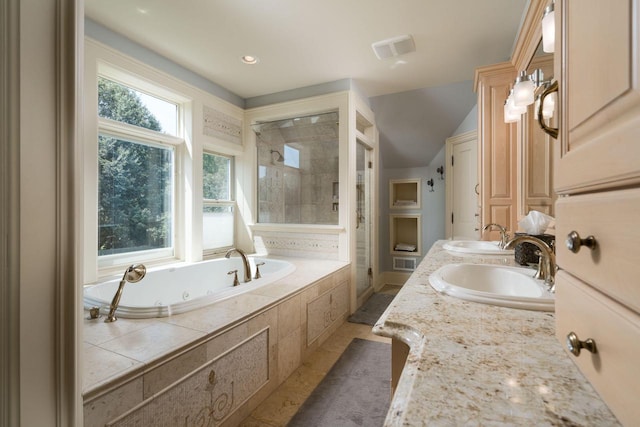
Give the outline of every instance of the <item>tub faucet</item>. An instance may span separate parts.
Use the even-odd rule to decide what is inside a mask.
[[[108,323],[113,322],[117,320],[115,313],[118,307],[124,287],[126,282],[135,283],[143,279],[146,273],[146,268],[142,263],[137,265],[131,265],[126,269],[122,279],[119,284],[118,288],[112,300],[107,318],[104,321]]]
[[[246,255],[242,250],[235,248],[231,248],[226,252],[225,257],[226,258],[230,258],[231,254],[235,252],[239,254],[242,259],[244,267],[244,283],[252,281],[251,276],[251,272],[250,265],[248,259]]]
[[[500,239],[499,247],[502,249],[505,249],[505,246],[510,237],[505,227],[502,226],[496,223],[490,223],[486,225],[485,225],[482,230],[485,231],[490,228],[492,227],[496,227],[499,229],[501,238]]]
[[[541,256],[539,268],[539,278],[544,280],[545,284],[549,287],[549,292],[555,292],[555,274],[557,270],[557,265],[556,263],[554,249],[545,242],[540,239],[533,236],[525,235],[521,236],[518,236],[511,240],[505,245],[505,249],[513,249],[517,244],[525,242],[531,243],[538,247],[541,252]]]

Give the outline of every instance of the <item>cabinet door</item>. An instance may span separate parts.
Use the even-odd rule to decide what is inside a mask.
[[[561,114],[559,151],[555,179],[556,191],[562,193],[599,189],[640,182],[640,95],[638,66],[640,61],[638,49],[640,38],[636,27],[639,13],[636,2],[631,0],[618,0],[614,1],[588,0],[572,1],[564,0],[555,4],[561,18],[561,25],[556,25],[557,30],[561,30],[561,37],[557,37],[556,51],[561,53],[560,80]]]
[[[516,156],[517,126],[512,123],[504,123],[503,106],[515,77],[515,70],[510,63],[504,63],[482,68],[477,70],[479,83],[478,88],[479,130],[479,142],[481,162],[481,181],[480,185],[481,201],[481,217],[483,225],[490,223],[497,223],[507,227],[511,231],[515,231],[517,227],[517,167]],[[500,239],[497,231],[486,232],[483,237],[495,240]]]

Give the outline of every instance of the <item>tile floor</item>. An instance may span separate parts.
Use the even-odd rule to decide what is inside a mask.
[[[346,322],[333,334],[282,384],[245,419],[239,426],[244,427],[277,427],[286,426],[289,421],[342,354],[353,338],[359,338],[390,343],[391,339],[375,335],[371,332],[372,326]],[[380,292],[395,294],[400,290],[399,286],[386,285]]]

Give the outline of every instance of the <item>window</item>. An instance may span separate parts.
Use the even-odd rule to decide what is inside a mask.
[[[147,94],[100,76],[98,82],[98,251],[99,266],[107,266],[140,260],[173,256],[175,218],[175,146],[182,141],[174,137],[178,131],[178,105]]]
[[[203,248],[204,254],[218,252],[234,245],[234,230],[235,226],[234,215],[235,204],[232,184],[233,180],[233,158],[221,155],[205,152],[203,156]]]

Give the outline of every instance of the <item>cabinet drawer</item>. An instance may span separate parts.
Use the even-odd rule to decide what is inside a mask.
[[[640,316],[634,313],[567,273],[560,271],[556,277],[556,335],[571,358],[595,388],[612,411],[624,425],[635,425],[640,417],[640,406],[637,401],[640,394],[640,365],[638,361],[640,354]],[[583,349],[577,357],[568,351],[566,343],[569,332],[574,332],[580,340],[594,339],[596,347],[596,354]]]
[[[556,206],[557,222],[556,226],[557,236],[557,260],[560,267],[601,290],[616,300],[640,313],[640,189],[631,189],[604,193],[572,196],[558,199]],[[569,251],[564,240],[571,231],[576,231],[583,239],[592,234],[597,242],[594,250],[582,246],[577,254]]]

